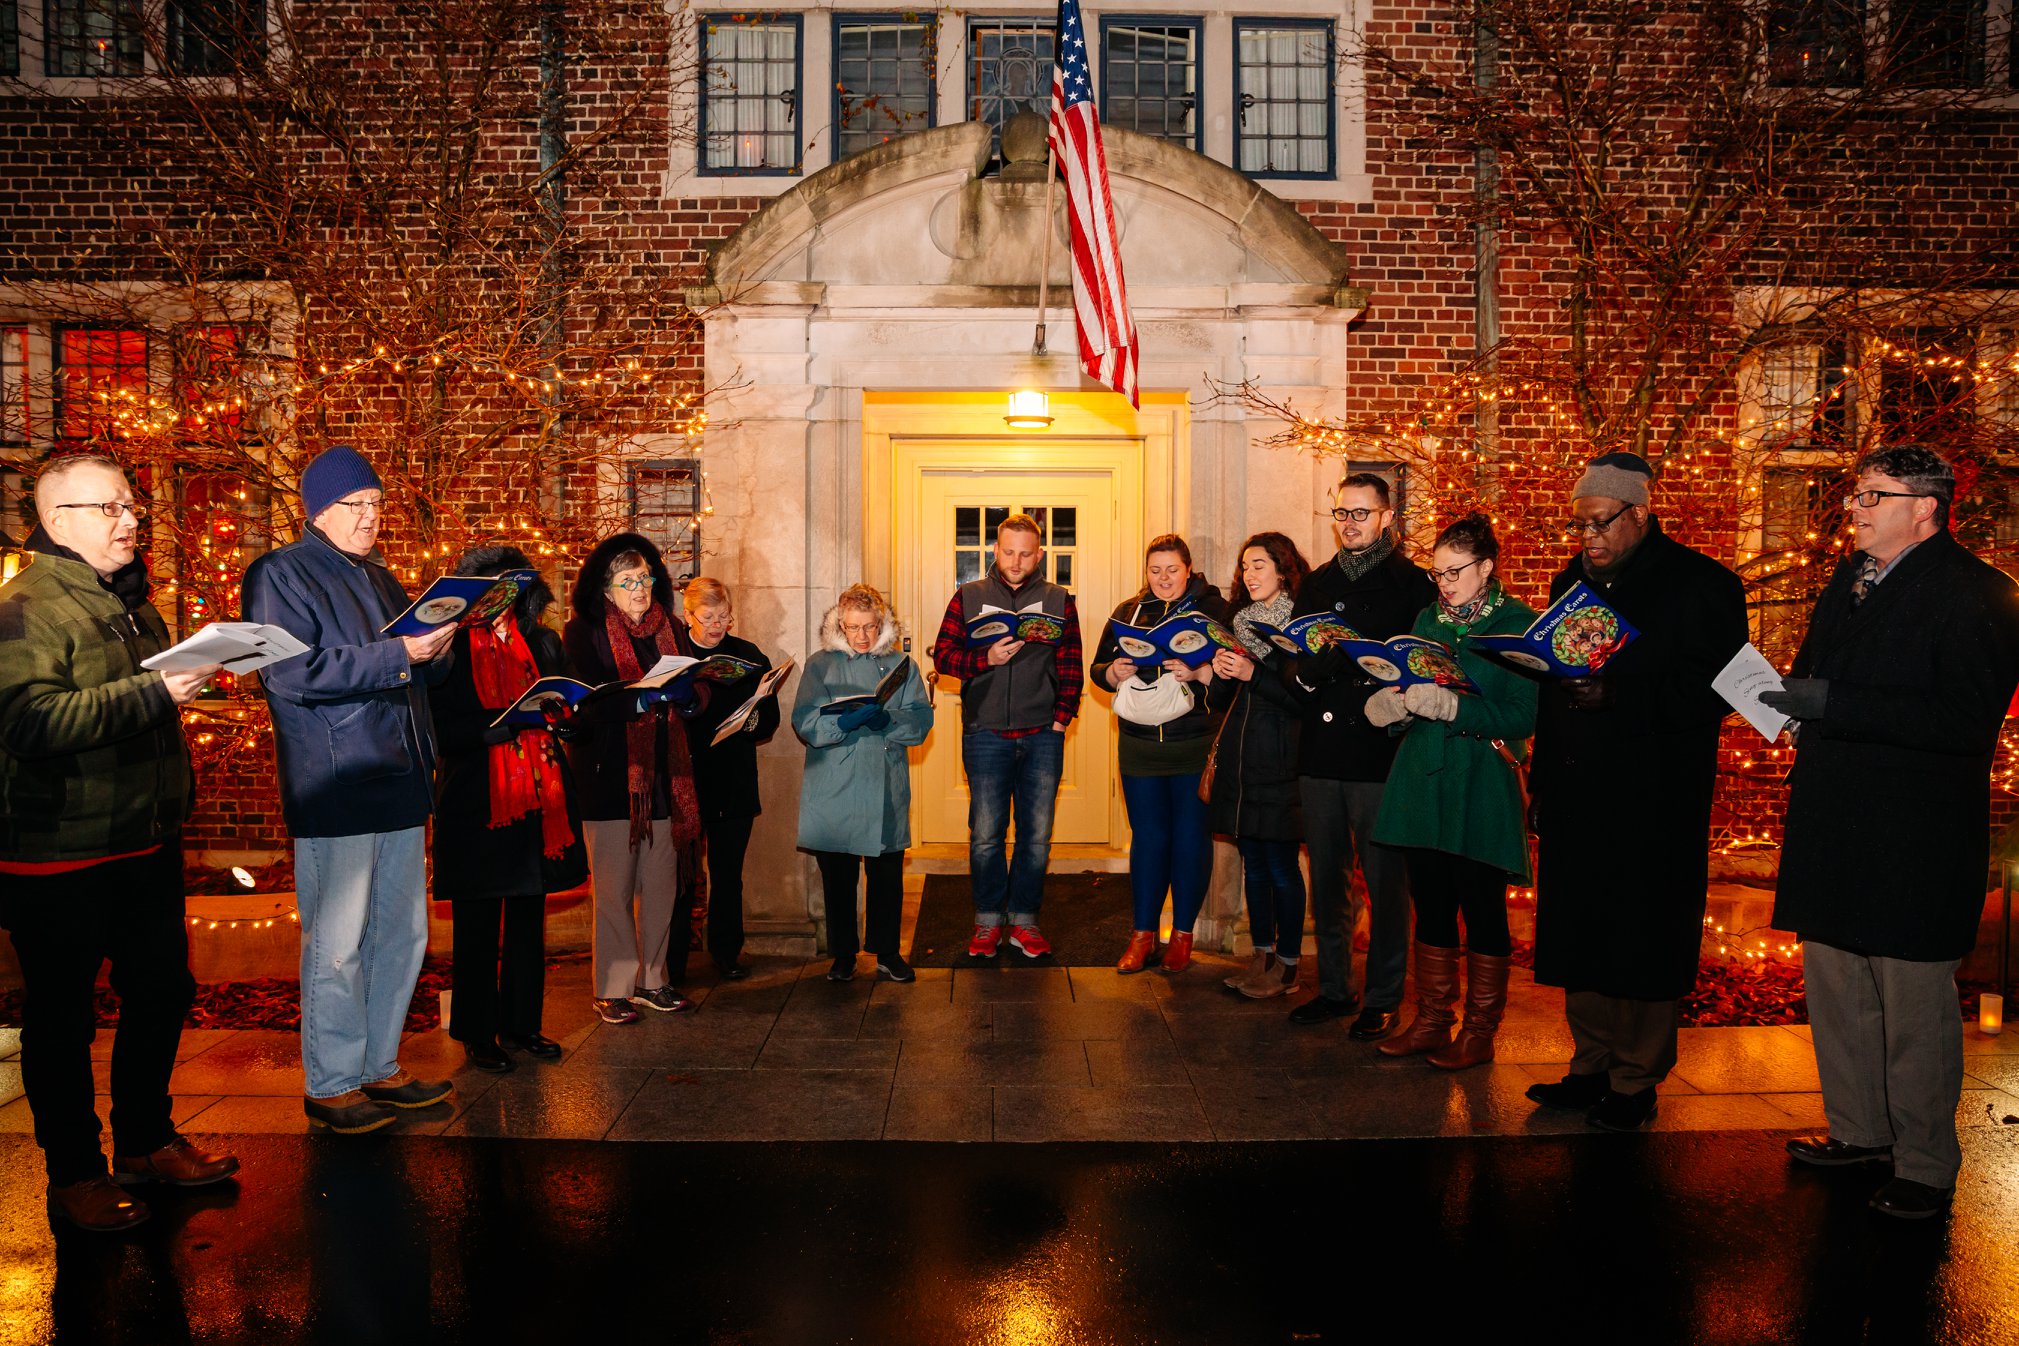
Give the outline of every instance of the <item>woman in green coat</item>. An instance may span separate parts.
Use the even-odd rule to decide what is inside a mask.
[[[852,980],[857,958],[857,874],[867,874],[866,948],[876,957],[878,974],[903,983],[916,978],[899,951],[903,860],[909,841],[909,748],[923,742],[933,724],[933,710],[918,671],[902,648],[902,629],[878,590],[859,583],[844,591],[821,625],[821,648],[806,659],[792,713],[792,725],[806,747],[798,830],[798,847],[813,853],[819,866],[826,905],[832,981]],[[904,675],[893,696],[836,712],[824,709],[839,699],[869,695],[900,664]]]
[[[1418,1012],[1410,1028],[1378,1045],[1380,1053],[1397,1057],[1427,1053],[1432,1066],[1455,1070],[1489,1062],[1506,1000],[1511,946],[1505,906],[1506,886],[1529,879],[1528,848],[1519,782],[1494,741],[1519,754],[1534,728],[1538,692],[1535,682],[1470,648],[1473,635],[1522,633],[1537,614],[1509,595],[1494,576],[1499,544],[1486,515],[1474,513],[1446,527],[1436,541],[1431,571],[1439,597],[1419,615],[1411,633],[1450,645],[1477,692],[1463,693],[1430,683],[1380,690],[1367,702],[1367,720],[1405,734],[1387,783],[1371,838],[1406,851],[1416,919],[1415,970]],[[1459,976],[1458,919],[1462,911],[1465,926],[1467,994],[1463,1028],[1452,1037]]]

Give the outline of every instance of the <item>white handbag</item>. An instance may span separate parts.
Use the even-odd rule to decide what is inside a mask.
[[[1125,679],[1114,695],[1114,711],[1119,718],[1142,726],[1159,726],[1181,718],[1192,710],[1194,703],[1191,685],[1167,674],[1146,685],[1133,675]]]

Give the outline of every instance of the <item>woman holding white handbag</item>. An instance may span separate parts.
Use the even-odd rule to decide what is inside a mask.
[[[1096,683],[1114,692],[1122,789],[1132,831],[1130,863],[1134,931],[1116,969],[1127,975],[1161,960],[1165,971],[1178,972],[1189,964],[1195,923],[1204,903],[1212,868],[1212,836],[1199,788],[1219,719],[1204,693],[1214,674],[1210,662],[1193,669],[1176,658],[1141,665],[1124,653],[1114,623],[1150,629],[1182,613],[1195,612],[1224,624],[1228,609],[1216,588],[1193,572],[1190,548],[1180,536],[1168,533],[1153,540],[1146,551],[1144,589],[1118,606],[1103,634],[1090,672]],[[1167,894],[1172,907],[1172,936],[1160,956],[1157,946],[1158,925]]]

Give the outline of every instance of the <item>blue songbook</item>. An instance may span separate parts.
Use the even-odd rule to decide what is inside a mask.
[[[454,622],[471,627],[491,620],[512,607],[523,591],[539,579],[537,571],[515,570],[492,576],[445,576],[433,581],[411,605],[382,629],[383,634],[394,636],[422,636]]]
[[[1596,676],[1615,654],[1638,635],[1638,631],[1586,584],[1578,581],[1537,617],[1527,630],[1519,634],[1473,636],[1470,645],[1529,672],[1563,678]]]
[[[1228,649],[1245,655],[1246,651],[1232,632],[1215,620],[1198,612],[1187,611],[1175,614],[1150,629],[1112,619],[1110,623],[1121,654],[1138,664],[1161,665],[1164,660],[1175,658],[1193,669],[1210,661],[1219,649]]]
[[[1456,692],[1474,693],[1477,689],[1463,669],[1454,651],[1440,642],[1417,636],[1399,636],[1384,642],[1358,638],[1340,642],[1348,656],[1369,676],[1383,684],[1404,688],[1421,682],[1447,687]]]
[[[597,690],[589,684],[561,676],[542,677],[529,685],[516,701],[492,722],[492,727],[509,726],[540,727],[566,717]]]

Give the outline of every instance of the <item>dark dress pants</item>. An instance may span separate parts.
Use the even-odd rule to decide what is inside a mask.
[[[125,1156],[149,1155],[175,1139],[169,1084],[183,1022],[195,991],[189,967],[180,841],[170,841],[151,853],[57,875],[0,876],[0,925],[9,929],[25,984],[21,1046],[22,1079],[50,1184],[64,1187],[105,1174],[89,1047],[96,1036],[94,983],[101,964],[110,960],[110,984],[121,1005],[110,1064],[111,1120],[114,1153]]]
[[[853,957],[861,946],[874,954],[898,954],[902,907],[903,850],[875,857],[823,851],[815,853],[821,875],[827,915],[829,952],[836,959]],[[857,946],[857,868],[867,874],[865,943]]]
[[[706,850],[709,901],[706,925],[706,941],[711,958],[720,971],[737,965],[744,943],[743,866],[754,820],[748,816],[713,819],[705,824]]]
[[[449,1035],[461,1042],[492,1042],[500,1031],[523,1039],[540,1033],[544,988],[544,895],[459,899],[452,902],[452,1021]]]

